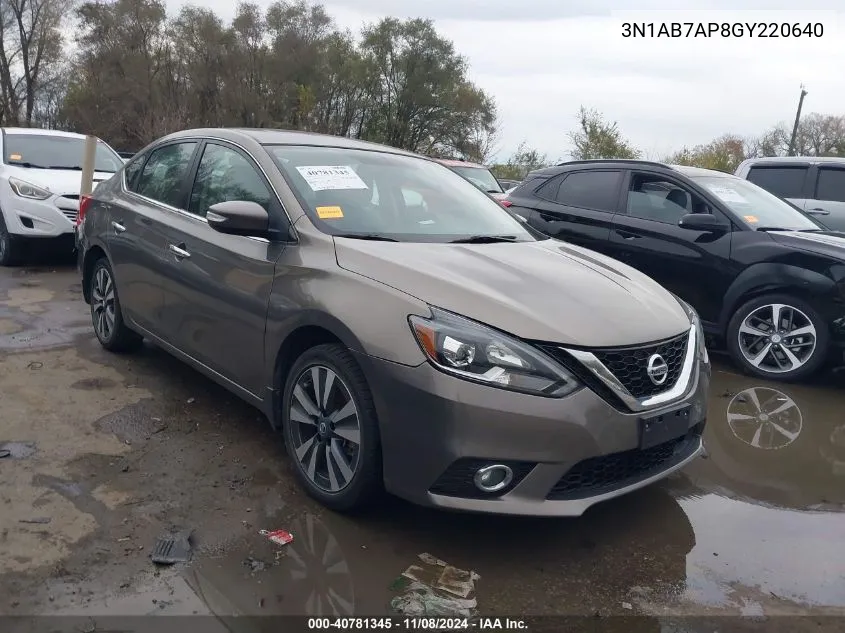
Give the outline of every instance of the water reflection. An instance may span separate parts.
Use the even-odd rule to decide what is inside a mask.
[[[751,387],[733,396],[727,409],[727,419],[729,427],[736,438],[755,448],[770,450],[782,449],[795,441],[802,430],[803,418],[799,407],[789,396],[781,391],[766,387]]]
[[[348,616],[355,613],[355,594],[350,567],[337,540],[328,528],[312,514],[308,514],[302,519],[295,521],[293,527],[299,538],[292,543],[287,553],[290,562],[289,569],[292,594],[303,597],[304,615],[315,616],[319,615]]]
[[[842,511],[845,507],[845,427],[841,414],[845,401],[845,394],[841,389],[803,384],[767,383],[717,368],[713,375],[705,441],[710,457],[695,464],[687,470],[699,490],[758,504],[797,510],[823,510]]]
[[[458,569],[477,572],[474,594],[479,615],[605,614],[622,615],[629,613],[623,607],[633,587],[661,595],[681,592],[686,578],[686,559],[695,542],[692,526],[679,503],[657,486],[596,507],[577,519],[530,519],[449,513],[421,508],[393,499],[386,499],[383,506],[367,515],[351,517],[320,511],[319,516],[306,510],[292,517],[261,517],[266,527],[282,527],[294,534],[294,542],[279,548],[252,530],[218,552],[199,552],[186,574],[192,587],[216,615],[224,617],[252,615],[296,615],[321,616],[376,615],[391,612],[391,601],[405,592],[397,582],[410,565],[419,564],[422,552],[442,560]]]
[[[665,485],[680,501],[696,532],[696,546],[687,558],[687,579],[680,600],[698,613],[799,614],[845,607],[845,583],[841,577],[845,564],[845,549],[837,546],[845,527],[845,427],[841,414],[845,400],[843,390],[824,386],[771,383],[736,374],[717,365],[714,369],[705,440],[710,458],[697,461]],[[665,607],[665,601],[654,605],[655,612]]]

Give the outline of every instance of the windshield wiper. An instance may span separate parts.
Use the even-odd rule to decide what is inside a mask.
[[[84,169],[80,166],[51,165],[46,167],[46,169],[64,170],[81,171]],[[102,170],[95,167],[93,171],[95,173],[116,173],[115,171],[109,170]]]
[[[11,162],[13,163],[8,163],[9,165],[28,168],[41,169],[47,169],[48,167],[28,162]]]
[[[473,236],[451,240],[450,243],[485,244],[483,243],[513,242],[517,241],[517,236],[511,235],[476,235]]]
[[[335,237],[341,237],[345,238],[367,240],[393,242],[399,242],[399,240],[393,238],[378,234],[345,233],[334,234]]]
[[[756,227],[756,231],[770,232],[774,231],[793,232],[820,232],[824,230],[817,228],[812,229],[790,228],[782,227],[764,226],[762,227]]]

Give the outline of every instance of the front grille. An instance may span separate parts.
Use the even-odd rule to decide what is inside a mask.
[[[71,210],[65,209],[60,209],[61,213],[71,221],[75,223],[78,215],[78,211]]]
[[[686,435],[662,444],[643,450],[637,449],[590,458],[579,462],[562,477],[548,494],[546,498],[550,500],[568,500],[579,499],[603,494],[629,486],[655,475],[679,463],[691,455],[697,448],[704,426],[703,421],[691,429]]]
[[[605,365],[634,398],[646,398],[670,389],[678,379],[683,365],[689,333],[684,334],[657,344],[633,348],[601,349],[591,349],[592,353]],[[647,373],[648,360],[654,354],[659,354],[668,365],[668,375],[666,381],[659,385],[654,384]]]
[[[461,458],[452,463],[429,490],[433,494],[453,497],[470,498],[493,498],[501,496],[511,490],[533,469],[536,464],[531,462],[491,460],[492,459]],[[476,487],[473,480],[476,472],[481,468],[492,464],[500,464],[509,466],[513,473],[512,481],[505,489],[492,493],[485,493]]]

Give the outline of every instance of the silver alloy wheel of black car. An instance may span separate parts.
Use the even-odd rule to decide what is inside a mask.
[[[766,387],[753,387],[736,394],[727,407],[727,421],[733,435],[741,441],[755,448],[766,450],[777,450],[787,447],[797,439],[803,428],[803,416],[795,401],[786,394],[778,390]]]
[[[338,493],[345,489],[351,482],[359,466],[361,443],[361,427],[358,410],[349,388],[341,377],[332,369],[324,365],[314,364],[303,369],[296,380],[289,406],[290,437],[293,443],[293,450],[304,474],[318,489],[330,493]]]
[[[808,315],[794,306],[778,303],[773,303],[757,307],[744,318],[737,334],[739,348],[746,361],[761,372],[776,374],[798,370],[811,360],[816,349],[818,336],[813,322]]]
[[[91,289],[91,306],[93,322],[98,338],[102,341],[109,341],[112,337],[115,327],[115,293],[114,284],[109,269],[100,266],[96,271]]]

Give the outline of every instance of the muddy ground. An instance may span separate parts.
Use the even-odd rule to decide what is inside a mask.
[[[397,578],[425,552],[476,575],[474,595],[481,615],[577,615],[608,624],[603,630],[635,630],[614,616],[641,615],[638,631],[718,630],[701,616],[717,616],[718,626],[740,623],[723,615],[772,616],[765,629],[843,631],[845,619],[845,376],[831,372],[807,386],[771,384],[737,375],[728,363],[716,359],[706,439],[709,455],[679,475],[632,495],[596,506],[580,519],[541,520],[460,515],[422,509],[393,499],[366,516],[351,518],[328,512],[300,493],[279,439],[256,411],[158,349],[148,346],[136,355],[120,357],[103,351],[94,339],[74,268],[63,265],[0,270],[0,446],[12,454],[0,460],[0,615],[81,615],[95,622],[104,615],[211,614],[218,616],[285,614],[340,615],[390,613],[392,600],[405,590]],[[193,552],[190,563],[157,568],[149,559],[156,537],[173,530],[192,530]],[[294,542],[281,548],[258,532],[282,528],[294,533]],[[770,419],[761,423],[757,405]]]

